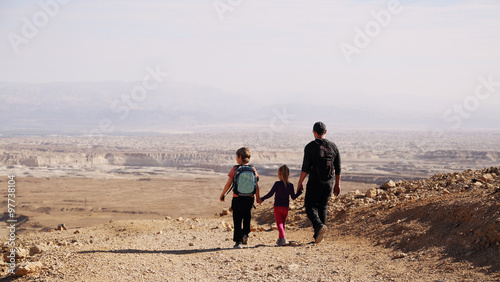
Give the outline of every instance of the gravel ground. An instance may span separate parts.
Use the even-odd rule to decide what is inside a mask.
[[[242,249],[232,249],[231,215],[209,219],[177,219],[126,221],[115,221],[104,225],[80,229],[28,234],[20,242],[27,250],[31,246],[39,246],[42,252],[31,256],[23,260],[41,262],[43,268],[20,278],[4,278],[19,281],[204,281],[227,280],[270,281],[453,281],[461,280],[480,281],[496,280],[493,276],[489,276],[461,264],[437,257],[414,257],[401,255],[396,251],[374,245],[370,240],[351,237],[341,237],[332,232],[327,233],[325,241],[317,245],[309,243],[312,239],[312,229],[292,226],[287,230],[288,239],[297,242],[298,246],[276,247],[277,231],[266,225],[255,227],[261,230],[252,232],[248,244]]]

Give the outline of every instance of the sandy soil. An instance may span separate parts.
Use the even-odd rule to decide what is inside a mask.
[[[21,281],[207,281],[226,280],[273,281],[494,281],[499,278],[485,275],[468,263],[457,262],[437,256],[416,255],[402,256],[401,252],[378,246],[369,238],[340,236],[333,231],[327,234],[325,241],[317,245],[311,244],[312,229],[289,226],[287,233],[288,239],[298,242],[299,246],[276,247],[277,231],[270,229],[251,233],[248,245],[242,250],[233,249],[232,234],[224,225],[231,222],[231,216],[221,218],[203,219],[127,220],[117,221],[93,227],[27,235],[22,242],[27,245],[40,245],[44,251],[31,259],[42,262],[43,268],[40,272],[23,277]]]
[[[215,215],[229,207],[231,201],[218,201],[228,170],[234,163],[234,149],[252,143],[253,158],[261,176],[260,186],[264,195],[276,180],[275,171],[283,162],[290,166],[296,184],[304,146],[311,138],[310,133],[269,143],[255,139],[242,142],[239,136],[209,136],[110,137],[98,142],[94,138],[70,137],[21,137],[0,139],[0,187],[7,188],[7,175],[16,174],[17,246],[23,256],[17,259],[18,268],[25,264],[35,268],[34,272],[18,278],[7,278],[8,264],[0,262],[0,279],[24,281],[195,281],[233,280],[264,281],[500,281],[500,169],[437,176],[427,180],[412,182],[406,180],[430,177],[438,172],[451,172],[499,165],[498,135],[455,135],[436,140],[420,133],[371,134],[367,132],[334,135],[343,156],[343,179],[368,183],[342,181],[342,194],[330,203],[330,217],[325,241],[318,245],[310,244],[313,232],[303,210],[303,196],[293,203],[288,219],[287,238],[297,242],[298,246],[276,247],[277,231],[272,229],[274,220],[270,201],[254,210],[254,231],[247,246],[242,250],[232,249],[232,215]],[[4,212],[0,226],[0,242],[6,255],[9,233]],[[383,189],[379,186],[389,179],[396,180],[393,187]],[[64,224],[69,230],[53,231],[60,224]],[[8,200],[5,195],[0,202],[6,209]]]
[[[230,202],[220,203],[218,198],[227,179],[226,174],[190,174],[184,173],[172,173],[167,177],[133,178],[129,177],[117,179],[89,178],[29,178],[17,177],[17,215],[23,219],[18,225],[19,233],[42,231],[64,224],[69,228],[75,228],[86,227],[105,223],[110,220],[129,219],[159,219],[169,216],[176,218],[181,216],[207,218],[212,216],[224,209]],[[363,191],[376,185],[353,182],[343,182],[343,192],[359,190]],[[276,178],[263,176],[259,182],[263,193],[268,193]],[[8,231],[4,228],[0,228],[0,238],[6,237]],[[7,201],[5,197],[1,206],[7,206]],[[6,185],[7,178],[0,182]],[[290,179],[294,184],[298,179]]]

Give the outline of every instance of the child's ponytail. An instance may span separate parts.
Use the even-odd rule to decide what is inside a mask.
[[[283,181],[284,185],[285,189],[286,188],[289,182],[288,183],[289,175],[289,169],[286,165],[282,165],[278,170],[278,173],[280,177],[280,180]]]

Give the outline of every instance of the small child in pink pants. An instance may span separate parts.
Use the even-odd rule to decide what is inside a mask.
[[[294,193],[294,187],[292,183],[288,182],[289,174],[289,170],[287,166],[283,164],[278,170],[278,177],[280,181],[276,181],[273,186],[270,192],[266,195],[260,198],[263,201],[271,197],[275,194],[274,207],[274,213],[276,222],[278,229],[279,234],[279,238],[277,241],[277,246],[283,246],[288,244],[285,235],[285,224],[288,213],[289,207],[289,198],[295,199],[302,194],[302,189],[298,190],[297,193]]]

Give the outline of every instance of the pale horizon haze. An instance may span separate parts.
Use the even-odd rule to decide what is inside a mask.
[[[433,119],[439,128],[458,128],[470,120],[487,128],[498,128],[500,99],[500,1],[267,1],[258,0],[174,1],[94,1],[41,0],[37,1],[1,1],[0,9],[0,82],[28,84],[72,82],[141,81],[147,73],[146,67],[157,68],[167,74],[166,83],[184,83],[217,89],[229,96],[251,97],[255,103],[265,106],[291,103],[342,107],[360,111],[361,116],[365,108],[379,108],[383,111],[396,111]],[[212,106],[210,97],[206,97],[207,107]],[[432,120],[424,125],[432,128]],[[321,120],[321,116],[310,119]]]

